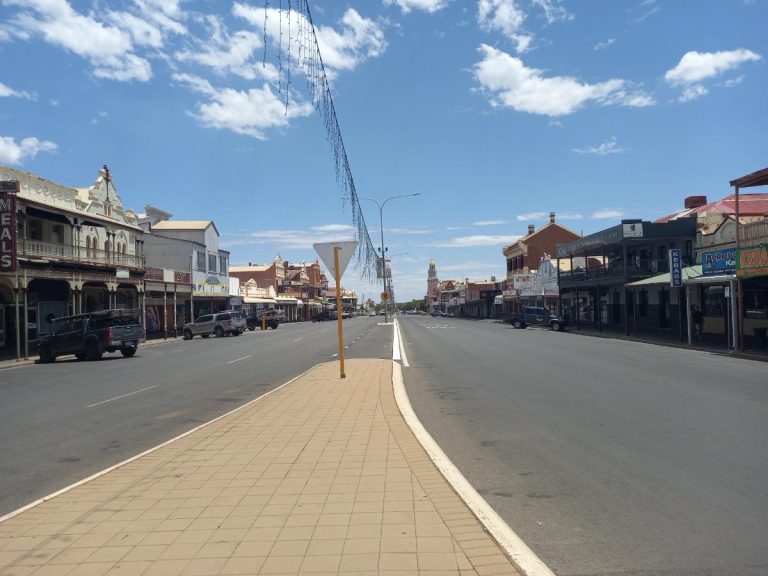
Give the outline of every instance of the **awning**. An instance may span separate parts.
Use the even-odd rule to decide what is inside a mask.
[[[289,297],[276,297],[275,300],[278,304],[293,304],[295,305],[300,301],[295,298]]]
[[[248,297],[244,297],[243,300],[245,304],[275,304],[276,302],[274,299],[270,298]]]
[[[702,275],[702,265],[697,265],[683,268],[683,284],[719,284],[728,282],[736,276],[733,275],[726,275],[706,276]],[[627,284],[626,287],[632,288],[637,287],[657,285],[670,285],[670,273],[668,272]]]

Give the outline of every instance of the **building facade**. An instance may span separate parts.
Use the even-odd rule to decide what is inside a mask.
[[[16,348],[17,356],[28,356],[30,341],[51,330],[51,318],[85,312],[115,308],[138,309],[142,307],[145,265],[144,231],[139,227],[135,211],[125,208],[107,166],[102,167],[93,185],[83,188],[72,188],[0,165],[0,181],[4,182],[0,199],[4,258],[0,267],[0,348]]]

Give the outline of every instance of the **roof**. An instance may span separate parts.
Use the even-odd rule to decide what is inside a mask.
[[[670,273],[668,272],[626,284],[626,287],[634,287],[670,284]],[[683,277],[683,282],[693,280],[702,276],[702,265],[696,265],[694,266],[686,267],[682,269]]]
[[[735,187],[742,188],[756,186],[768,185],[768,167],[750,174],[730,181],[730,186]]]
[[[273,267],[273,263],[268,265],[262,265],[240,266],[230,266],[229,269],[230,272],[263,272],[268,270]]]
[[[176,221],[170,220],[163,220],[152,225],[152,229],[167,230],[205,230],[211,225],[215,226],[211,220],[196,220],[186,221],[180,220]]]
[[[654,223],[662,223],[677,219],[705,213],[718,213],[727,215],[736,214],[736,195],[732,194],[714,202],[693,208],[687,209],[681,211],[655,220]],[[740,217],[749,216],[761,216],[768,213],[768,193],[757,193],[753,194],[739,194],[739,211]]]

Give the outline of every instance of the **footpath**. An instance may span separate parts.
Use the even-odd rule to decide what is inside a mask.
[[[389,360],[346,360],[346,379],[340,379],[338,362],[320,364],[294,380],[236,410],[149,451],[0,519],[0,576],[74,576],[97,575],[146,576],[263,574],[278,575],[310,574],[416,576],[511,575],[522,574],[430,458],[401,413],[393,391],[393,371],[400,367]]]

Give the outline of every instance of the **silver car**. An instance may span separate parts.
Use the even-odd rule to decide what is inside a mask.
[[[245,319],[242,313],[234,311],[227,311],[218,313],[204,315],[199,317],[196,321],[185,324],[183,328],[183,338],[188,341],[197,335],[206,338],[213,334],[218,337],[222,337],[227,334],[234,336],[239,336],[245,329]]]

